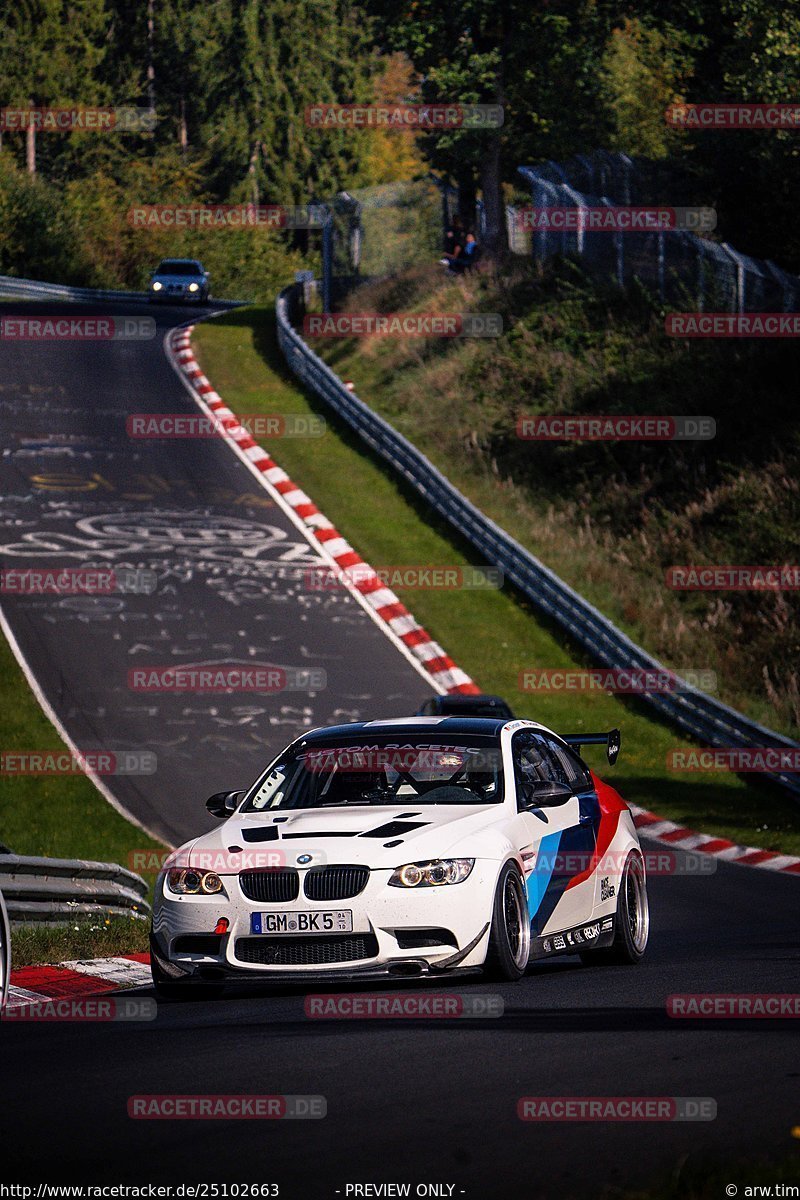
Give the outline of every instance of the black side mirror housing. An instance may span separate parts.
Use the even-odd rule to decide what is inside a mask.
[[[566,785],[553,781],[543,781],[537,782],[534,786],[525,788],[525,799],[526,805],[533,808],[550,806],[562,804],[574,794],[572,789]]]
[[[238,791],[225,791],[213,794],[206,802],[206,807],[209,813],[219,818],[225,818],[231,814],[235,809],[243,796],[244,792],[240,790]]]

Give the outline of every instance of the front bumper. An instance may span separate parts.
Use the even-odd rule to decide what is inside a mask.
[[[156,292],[152,288],[148,288],[148,298],[151,302],[162,303],[168,303],[191,304],[204,302],[204,288],[194,292],[189,292],[188,288],[164,287]]]
[[[408,958],[383,965],[356,966],[306,970],[291,968],[245,970],[231,967],[225,961],[221,966],[197,963],[190,964],[182,960],[167,962],[158,943],[151,934],[150,944],[151,956],[156,958],[162,973],[165,977],[190,987],[194,984],[223,983],[234,986],[262,987],[266,984],[320,983],[324,979],[325,984],[424,979],[441,979],[444,975],[460,977],[481,974],[481,967],[457,965],[444,968],[434,967],[425,960]]]
[[[372,871],[365,888],[358,896],[323,902],[306,900],[301,876],[300,895],[296,901],[272,903],[248,899],[241,889],[238,876],[224,876],[225,893],[214,896],[176,896],[158,884],[153,914],[152,949],[166,978],[239,981],[391,978],[410,977],[479,969],[485,960],[498,863],[477,861],[467,881],[437,888],[403,889],[388,886],[389,871]],[[345,909],[352,912],[352,933],[323,935],[253,934],[250,917],[257,912],[315,913]],[[210,936],[222,917],[230,924],[209,953],[187,952],[181,939]]]

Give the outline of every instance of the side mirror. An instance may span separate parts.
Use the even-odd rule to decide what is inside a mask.
[[[566,785],[553,781],[540,781],[532,786],[526,787],[524,797],[526,805],[530,807],[543,807],[562,804],[573,795],[573,790]]]
[[[214,794],[206,801],[206,807],[209,813],[219,818],[224,818],[231,814],[235,809],[243,796],[244,792],[240,790],[238,791],[225,791]]]

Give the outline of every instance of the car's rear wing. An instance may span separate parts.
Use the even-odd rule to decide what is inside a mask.
[[[615,728],[606,733],[568,734],[562,736],[564,741],[572,746],[595,745],[605,745],[609,764],[614,765],[618,756],[621,745],[621,734],[619,728]]]

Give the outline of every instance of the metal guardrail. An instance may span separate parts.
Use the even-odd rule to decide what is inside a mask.
[[[443,517],[513,584],[535,607],[562,628],[601,667],[665,672],[669,669],[642,649],[601,613],[463,496],[419,450],[362,402],[306,344],[292,324],[302,297],[297,284],[283,289],[276,303],[278,340],[290,369]],[[721,747],[751,747],[798,748],[798,743],[751,720],[711,696],[685,683],[681,692],[649,693],[640,697],[664,719],[706,745]],[[778,784],[800,801],[800,776],[782,770],[762,776]]]
[[[149,293],[143,292],[83,288],[4,276],[0,276],[0,297],[40,299],[46,300],[89,301],[146,301]]]
[[[149,913],[149,905],[145,899],[149,885],[140,876],[116,864],[79,860],[68,860],[0,854],[0,889],[12,924],[64,923],[78,916],[106,915],[110,914],[145,918]]]

